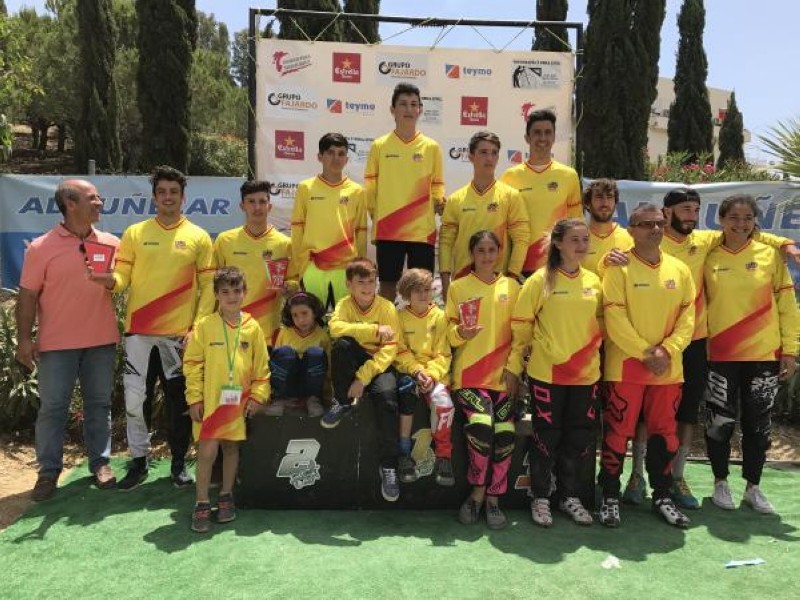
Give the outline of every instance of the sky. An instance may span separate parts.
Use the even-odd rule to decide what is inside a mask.
[[[800,21],[800,0],[706,0],[706,23],[704,42],[709,64],[708,86],[734,90],[746,126],[751,132],[753,141],[745,147],[750,160],[765,161],[770,157],[759,147],[758,134],[764,134],[779,121],[800,117],[800,79],[797,75],[796,51],[797,25]],[[381,15],[508,20],[534,20],[536,0],[381,0]],[[276,8],[275,0],[250,1],[246,0],[196,0],[197,9],[214,15],[227,24],[231,32],[248,28],[248,8]],[[682,0],[667,0],[667,13],[662,30],[660,77],[674,76],[678,40],[677,17]],[[380,27],[381,38],[387,43],[412,46],[431,45],[441,30],[428,28],[409,31],[387,41],[389,37],[408,26],[385,24]],[[480,28],[481,33],[496,46],[517,50],[530,49],[532,32],[523,32],[514,41],[510,40],[521,31],[508,28]],[[469,27],[458,27],[447,35],[439,45],[451,47],[491,48],[479,35]],[[570,0],[567,20],[587,24],[586,0]],[[43,11],[44,0],[6,0],[10,14],[26,5]]]

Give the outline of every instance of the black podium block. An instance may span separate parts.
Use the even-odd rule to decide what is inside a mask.
[[[385,502],[380,493],[379,465],[373,403],[366,397],[335,429],[322,429],[318,418],[256,415],[248,421],[248,439],[241,444],[239,475],[236,492],[237,504],[245,508],[318,509],[457,509],[472,489],[466,481],[467,453],[463,430],[464,418],[457,408],[452,433],[453,454],[452,459],[456,481],[453,487],[443,487],[436,484],[433,476],[434,456],[428,408],[421,403],[414,414],[412,455],[417,462],[418,480],[410,484],[401,484],[401,496],[397,502]],[[508,491],[501,501],[502,506],[510,508],[528,507],[529,480],[527,454],[530,441],[530,424],[524,422],[517,425],[517,442],[509,472]],[[587,507],[593,506],[595,469],[593,460],[583,475],[582,500]]]

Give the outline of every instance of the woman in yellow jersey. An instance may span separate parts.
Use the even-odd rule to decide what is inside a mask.
[[[517,390],[518,378],[505,369],[511,347],[511,317],[520,286],[515,280],[497,273],[501,246],[499,239],[493,232],[482,230],[471,236],[468,246],[472,260],[472,272],[452,283],[447,297],[446,314],[449,324],[448,337],[455,350],[453,361],[452,388],[455,397],[467,419],[465,427],[469,458],[468,481],[474,488],[459,511],[459,520],[465,524],[477,523],[481,508],[485,502],[487,523],[490,528],[499,529],[507,526],[507,519],[499,507],[498,498],[507,490],[507,477],[515,442],[515,433],[513,400]]]
[[[555,471],[561,490],[559,508],[580,525],[591,525],[594,520],[579,500],[580,486],[579,479],[587,461],[594,460],[593,444],[594,440],[596,384],[600,376],[600,347],[602,339],[599,318],[602,313],[602,286],[598,276],[581,266],[589,246],[589,229],[580,219],[564,219],[557,222],[553,229],[545,267],[538,270],[525,282],[515,307],[512,322],[513,343],[508,369],[517,376],[522,370],[524,357],[530,347],[527,371],[530,381],[533,440],[529,453],[532,494],[531,513],[533,521],[540,526],[549,527],[553,524],[550,502],[552,476]]]
[[[779,380],[791,378],[794,372],[800,325],[792,280],[778,250],[753,240],[752,236],[757,227],[758,205],[750,195],[734,195],[723,201],[719,209],[719,218],[723,231],[722,245],[710,252],[704,266],[705,291],[707,296],[709,372],[705,400],[707,449],[715,479],[712,501],[722,509],[733,510],[735,506],[727,480],[729,472],[730,444],[738,413],[740,417],[743,460],[742,474],[747,483],[743,501],[760,513],[774,514],[774,508],[761,491],[759,485],[767,450],[770,446],[771,414]]]

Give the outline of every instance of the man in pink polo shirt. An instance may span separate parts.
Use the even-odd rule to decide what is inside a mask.
[[[99,489],[115,488],[116,479],[109,465],[111,420],[111,399],[117,344],[120,338],[111,293],[89,280],[85,261],[99,259],[102,249],[92,249],[90,241],[118,248],[119,240],[113,235],[95,230],[92,224],[98,222],[103,202],[93,184],[82,180],[67,180],[57,186],[54,197],[64,220],[32,242],[25,254],[16,311],[18,334],[17,360],[31,370],[38,363],[40,404],[36,424],[36,453],[40,471],[31,496],[36,501],[46,500],[55,493],[58,478],[63,467],[63,442],[72,393],[77,378],[80,382],[83,397],[84,433],[90,470]],[[32,329],[38,316],[38,338],[33,340]]]

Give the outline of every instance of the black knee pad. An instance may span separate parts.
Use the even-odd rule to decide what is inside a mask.
[[[646,462],[650,465],[652,457],[652,462],[656,465],[671,461],[675,455],[675,451],[669,451],[665,438],[660,435],[656,434],[650,436],[647,441],[647,445]]]
[[[493,432],[492,426],[485,423],[473,422],[469,422],[464,426],[464,430],[469,447],[482,456],[489,456],[492,444]]]
[[[499,461],[511,456],[515,447],[515,432],[511,431],[502,431],[494,434],[494,460]]]

